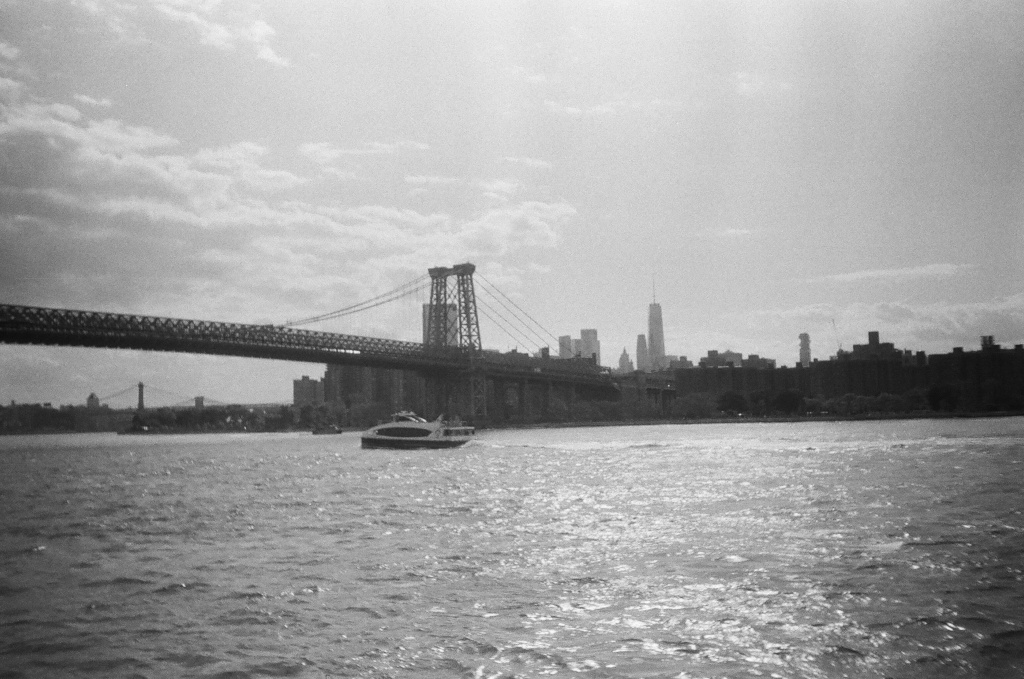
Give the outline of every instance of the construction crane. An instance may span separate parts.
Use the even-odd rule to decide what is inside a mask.
[[[834,336],[837,344],[837,356],[843,353],[843,349],[838,333],[836,325],[834,318],[832,318],[831,322],[833,329]]]

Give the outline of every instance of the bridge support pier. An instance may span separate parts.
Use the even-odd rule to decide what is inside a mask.
[[[488,418],[488,387],[485,373],[481,369],[473,368],[468,375],[468,387],[470,420],[473,422],[485,422]]]
[[[532,414],[530,404],[529,384],[527,380],[522,380],[517,385],[519,406],[518,411],[519,419],[524,423],[529,422]]]

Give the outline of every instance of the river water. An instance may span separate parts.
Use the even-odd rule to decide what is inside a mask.
[[[0,438],[0,677],[596,677],[1024,677],[1024,418],[965,420],[679,425],[488,431],[463,449],[443,451],[360,451],[357,435],[40,436]]]

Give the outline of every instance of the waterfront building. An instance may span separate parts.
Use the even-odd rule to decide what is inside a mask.
[[[646,337],[644,334],[639,334],[637,338],[636,350],[637,362],[637,370],[644,372],[648,372],[651,370],[651,366]]]
[[[745,368],[753,368],[768,369],[777,367],[775,359],[763,358],[755,354],[750,354],[747,358],[742,360],[741,365]]]
[[[694,363],[685,356],[669,356],[669,369],[673,370],[694,368]]]
[[[324,386],[322,381],[310,379],[308,375],[304,375],[300,380],[293,380],[293,405],[297,407],[302,407],[308,405],[321,405],[324,401]]]
[[[809,367],[811,362],[810,337],[808,333],[801,333],[799,336],[800,343],[799,352],[799,365],[805,368]]]
[[[86,403],[86,407],[90,409],[100,409],[100,400],[98,396],[93,392],[88,395]]]
[[[843,360],[903,360],[904,352],[895,348],[893,343],[881,343],[878,331],[868,331],[868,344],[854,344],[850,352],[845,352],[838,357]]]
[[[651,370],[660,370],[667,367],[665,348],[664,334],[661,305],[654,301],[649,307],[648,330],[648,350]]]
[[[600,348],[600,344],[596,329],[582,329],[580,341],[580,355],[584,358],[593,359],[596,365],[601,365]]]
[[[706,357],[699,358],[699,366],[711,368],[718,367],[742,367],[743,363],[742,354],[737,352],[727,351],[720,352],[716,350],[709,350]]]

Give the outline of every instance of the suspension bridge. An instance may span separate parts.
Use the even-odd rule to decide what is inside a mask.
[[[144,403],[148,404],[155,392],[161,407],[178,408],[192,408],[204,406],[210,406],[219,407],[232,405],[231,403],[202,395],[188,395],[150,383],[139,382],[130,384],[113,392],[102,395],[91,394],[90,399],[95,396],[95,403],[107,405],[113,407],[128,408],[137,405],[138,409],[143,409]]]
[[[527,418],[531,409],[543,413],[554,396],[566,401],[618,398],[618,387],[607,372],[586,359],[557,360],[525,354],[483,351],[478,317],[481,313],[510,336],[528,344],[545,344],[543,328],[530,315],[486,280],[491,299],[478,306],[473,264],[430,268],[427,275],[371,299],[321,315],[276,324],[249,324],[14,305],[0,305],[0,343],[50,345],[208,354],[415,371],[425,379],[426,395],[418,410],[430,416],[441,413],[458,414],[471,421],[488,422],[498,412],[509,390],[515,393],[519,417]],[[311,330],[298,327],[366,311],[424,291],[429,285],[430,301],[424,316],[424,342],[420,343]]]

